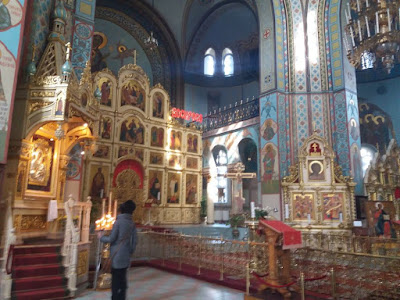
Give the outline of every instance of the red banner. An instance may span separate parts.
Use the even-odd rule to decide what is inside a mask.
[[[183,119],[187,121],[193,121],[197,122],[202,123],[203,119],[203,118],[202,114],[192,112],[183,110],[184,109],[172,108],[171,112],[171,116],[175,118],[178,118]]]

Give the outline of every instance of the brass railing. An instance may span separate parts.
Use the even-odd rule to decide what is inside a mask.
[[[352,238],[350,244],[343,247],[341,251],[334,251],[326,249],[312,249],[308,247],[292,251],[291,260],[291,275],[295,284],[290,288],[301,294],[322,294],[333,299],[391,299],[382,297],[382,291],[391,295],[392,299],[400,299],[400,257],[354,253],[346,250],[359,249],[356,243],[366,244],[365,239]],[[246,291],[249,292],[250,285],[255,288],[261,285],[256,281],[268,271],[268,244],[255,242],[230,240],[200,236],[190,236],[176,233],[140,232],[138,244],[133,260],[147,260],[182,271],[184,265],[196,270],[197,275],[213,272],[222,282],[231,279],[241,280],[246,283]],[[279,271],[283,273],[283,266],[278,258],[277,262]],[[321,236],[323,240],[329,241],[333,236],[328,238]],[[373,245],[369,248],[373,249]]]

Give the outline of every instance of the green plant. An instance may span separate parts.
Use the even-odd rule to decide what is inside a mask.
[[[255,217],[257,220],[261,218],[262,219],[266,216],[268,216],[269,212],[265,210],[261,209],[255,209]]]
[[[245,217],[243,215],[239,214],[234,214],[236,215],[232,215],[229,220],[228,223],[232,228],[235,228],[244,225]]]
[[[201,202],[200,201],[201,206],[200,217],[206,217],[207,215],[207,197],[205,196],[203,196]]]

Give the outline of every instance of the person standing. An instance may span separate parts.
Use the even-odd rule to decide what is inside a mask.
[[[121,214],[117,216],[117,218],[114,224],[110,236],[101,236],[100,241],[104,243],[110,243],[111,247],[111,256],[112,292],[112,300],[122,300],[126,299],[127,281],[127,270],[130,266],[131,261],[131,257],[135,249],[137,241],[137,233],[135,225],[132,218],[132,214],[136,208],[136,204],[131,200],[129,200],[120,205],[120,210]]]

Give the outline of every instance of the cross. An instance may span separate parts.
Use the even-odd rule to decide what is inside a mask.
[[[313,143],[311,147],[313,148],[314,152],[317,152],[317,149],[318,147],[316,143]]]
[[[232,191],[233,189],[232,198],[232,203],[231,214],[235,214],[242,213],[243,211],[243,205],[245,200],[243,197],[243,190],[242,179],[245,178],[254,178],[256,177],[256,173],[244,173],[245,168],[243,164],[240,162],[235,165],[234,170],[236,172],[229,173],[227,173],[223,176],[226,178],[231,178],[232,180]]]
[[[67,49],[66,50],[66,61],[69,61],[70,57],[70,53],[72,50],[71,43],[69,42],[66,44],[65,45]]]

